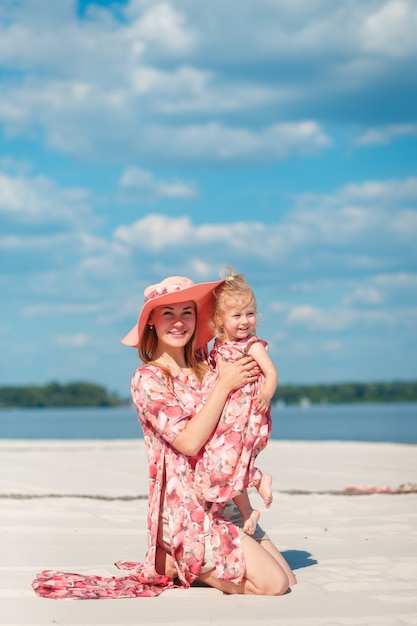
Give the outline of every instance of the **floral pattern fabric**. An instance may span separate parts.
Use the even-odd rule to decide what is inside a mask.
[[[168,514],[171,551],[177,570],[180,586],[187,587],[197,578],[204,560],[204,517],[207,512],[210,522],[210,539],[217,573],[220,579],[241,583],[245,573],[245,561],[238,531],[228,518],[223,516],[221,506],[207,504],[197,497],[194,486],[194,469],[198,459],[181,454],[172,445],[176,437],[186,426],[201,406],[201,384],[196,376],[180,374],[172,376],[172,385],[162,370],[156,366],[148,364],[137,369],[132,378],[131,387],[132,396],[143,431],[148,460],[149,474],[147,552],[143,563],[123,562],[115,563],[119,568],[130,569],[132,574],[121,577],[102,577],[45,570],[39,574],[31,584],[38,595],[50,598],[76,598],[80,599],[155,596],[164,590],[175,586],[172,580],[157,573],[155,565],[158,531],[164,492]]]
[[[232,392],[228,398],[216,429],[206,445],[196,465],[195,474],[195,484],[198,495],[205,500],[213,502],[224,502],[241,493],[244,488],[255,485],[261,480],[262,472],[254,466],[255,460],[260,451],[266,446],[271,430],[271,412],[259,413],[254,409],[253,398],[261,392],[266,378],[261,374],[255,382],[251,382]],[[267,349],[267,342],[256,336],[242,340],[224,343],[216,341],[210,355],[211,369],[205,377],[203,383],[203,398],[208,396],[217,380],[216,359],[219,355],[227,362],[234,361],[246,354],[253,344],[260,341]]]
[[[123,576],[101,577],[101,576],[62,572],[54,570],[45,570],[38,574],[32,583],[32,587],[38,596],[53,599],[93,599],[147,597],[158,596],[164,589],[176,587],[170,577],[157,575],[152,579],[142,573],[137,563],[131,563],[119,560],[115,565],[120,569],[135,570],[134,574]]]

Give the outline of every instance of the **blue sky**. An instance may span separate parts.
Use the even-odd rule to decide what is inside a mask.
[[[128,396],[130,375],[138,364],[136,352],[120,344],[121,337],[133,326],[142,303],[144,287],[172,274],[189,276],[196,281],[216,280],[224,264],[244,273],[256,292],[261,315],[258,331],[267,340],[282,383],[405,380],[416,379],[417,260],[417,4],[412,0],[254,0],[79,2],[72,0],[3,0],[0,5],[0,126],[1,386],[89,380]]]

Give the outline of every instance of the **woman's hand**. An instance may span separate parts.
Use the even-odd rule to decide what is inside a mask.
[[[229,387],[229,392],[243,386],[247,383],[256,381],[260,373],[260,369],[255,360],[250,356],[244,356],[232,363],[225,363],[220,355],[216,360],[219,378],[219,379],[225,386]]]
[[[179,452],[188,456],[196,456],[214,431],[230,392],[248,383],[256,380],[259,375],[260,371],[255,360],[249,356],[244,356],[233,363],[225,363],[221,357],[217,358],[218,379],[208,397],[206,402],[175,438],[173,445]]]

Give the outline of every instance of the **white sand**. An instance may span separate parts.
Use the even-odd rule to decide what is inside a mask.
[[[143,440],[111,442],[12,441],[0,440],[1,462],[0,489],[1,501],[1,559],[0,622],[3,626],[86,625],[168,624],[229,626],[258,623],[291,626],[389,626],[417,624],[417,493],[399,494],[343,495],[346,486],[397,487],[401,484],[417,482],[417,446],[328,442],[271,442],[258,460],[258,466],[274,475],[274,504],[267,512],[255,492],[250,496],[262,512],[261,522],[295,570],[299,583],[283,598],[227,596],[213,589],[201,588],[168,591],[156,598],[85,601],[39,599],[29,586],[37,571],[47,568],[103,574],[122,574],[111,565],[117,559],[142,560],[145,551],[147,471]]]

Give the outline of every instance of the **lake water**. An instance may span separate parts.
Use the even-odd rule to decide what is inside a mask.
[[[317,441],[326,440],[378,442],[406,443],[411,444],[417,443],[417,403],[388,403],[386,404],[366,404],[312,405],[308,407],[293,406],[273,407],[273,422],[272,439]],[[142,438],[142,432],[133,407],[97,408],[29,409],[0,409],[0,439],[101,439],[105,440]]]

